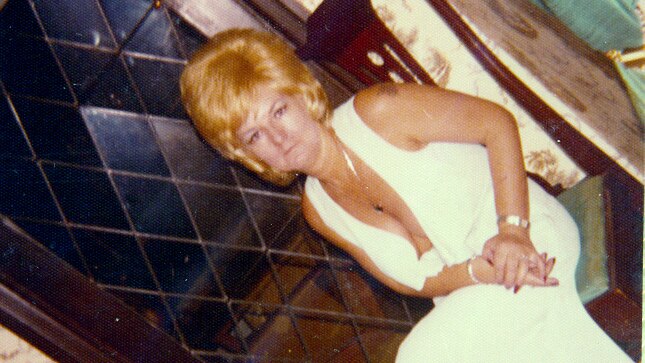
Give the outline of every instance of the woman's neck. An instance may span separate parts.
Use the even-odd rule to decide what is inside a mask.
[[[322,183],[332,187],[340,187],[352,182],[355,176],[348,167],[343,153],[342,146],[340,141],[332,129],[324,128],[321,133],[321,146],[318,160],[316,161],[308,175],[319,179]]]

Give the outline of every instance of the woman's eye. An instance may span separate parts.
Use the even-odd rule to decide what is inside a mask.
[[[260,136],[260,132],[258,131],[254,131],[247,139],[246,143],[249,145],[250,145],[256,142]]]
[[[284,105],[280,107],[275,111],[274,116],[277,118],[282,117],[286,111],[287,107],[288,106]]]

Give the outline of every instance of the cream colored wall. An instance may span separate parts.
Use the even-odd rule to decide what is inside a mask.
[[[43,353],[22,339],[6,328],[0,325],[0,362],[5,363],[46,363],[55,362]]]

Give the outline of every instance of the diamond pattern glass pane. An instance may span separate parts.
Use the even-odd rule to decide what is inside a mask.
[[[19,217],[31,218],[39,220],[47,220],[58,221],[61,219],[60,215],[42,174],[36,163],[25,160],[20,160],[4,159],[0,167],[0,206],[0,213],[13,217],[21,218]]]
[[[338,312],[347,312],[333,272],[327,263],[323,261],[305,257],[274,253],[272,259],[276,265],[276,269],[280,283],[285,292],[287,304],[310,309]]]
[[[73,229],[73,234],[87,262],[90,272],[99,283],[135,288],[153,290],[155,286],[137,243],[133,236],[86,229]]]
[[[50,38],[62,39],[74,42],[79,42],[99,46],[113,47],[114,43],[110,35],[104,19],[99,10],[96,0],[77,0],[73,2],[65,0],[33,0],[47,33]]]
[[[248,213],[246,206],[238,190],[232,190],[228,188],[213,187],[191,184],[181,184],[180,188],[186,201],[190,212],[199,232],[201,238],[206,241],[231,246],[250,246],[257,247],[261,246],[259,239],[251,218]]]
[[[175,185],[166,181],[118,175],[114,175],[114,179],[121,197],[137,231],[150,234],[174,236],[188,238],[195,238],[195,233]]]
[[[129,226],[121,206],[105,172],[61,166],[54,164],[45,164],[43,168],[66,218],[72,222],[82,224],[108,227],[119,229],[128,230]]]
[[[182,337],[186,344],[192,349],[213,351],[223,351],[233,353],[241,353],[245,351],[234,321],[225,302],[195,298],[185,297],[170,297],[167,299],[171,310],[176,319],[179,330]]]
[[[144,248],[163,292],[211,297],[222,297],[218,284],[207,261],[203,248],[198,244],[156,239],[144,239]]]
[[[369,275],[357,265],[335,264],[335,271],[346,303],[350,311],[354,314],[378,318],[398,320],[408,322],[408,317],[400,295],[379,282]]]
[[[286,359],[297,361],[303,361],[305,357],[305,353],[300,339],[293,322],[287,310],[283,308],[279,308],[256,304],[236,304],[233,306],[241,336],[246,340],[250,353],[259,359],[271,360]]]
[[[236,184],[230,169],[230,163],[223,158],[200,138],[192,125],[186,120],[178,120],[159,118],[152,118],[151,121],[158,137],[161,146],[167,158],[170,169],[175,177],[186,180],[231,185]]]
[[[161,116],[177,118],[187,118],[180,100],[179,83],[179,78],[183,69],[183,64],[170,62],[145,59],[131,56],[127,58],[128,64],[134,80],[140,92],[148,113]]]
[[[313,361],[330,362],[367,362],[367,361],[362,351],[352,323],[347,319],[336,318],[323,316],[309,315],[297,317],[297,322],[302,332],[306,344],[313,356]]]
[[[70,92],[69,87],[62,75],[59,67],[48,45],[44,40],[7,32],[0,32],[0,77],[9,93],[56,100],[70,103],[74,101]]]
[[[131,306],[152,325],[179,339],[179,336],[174,327],[173,318],[166,308],[161,297],[162,296],[141,291],[133,291],[111,288],[107,291],[119,298],[127,304]]]
[[[139,97],[131,81],[121,57],[114,53],[96,49],[91,50],[85,48],[54,44],[53,46],[72,85],[81,105],[90,105],[136,112],[142,112],[143,108],[140,102]]]
[[[7,99],[2,99],[0,102],[0,158],[13,157],[31,157],[31,152],[21,128],[11,109]]]
[[[4,1],[4,6],[0,12],[0,32],[15,32],[36,37],[43,36],[42,31],[34,15],[34,13],[28,1]]]
[[[101,162],[89,133],[77,109],[73,107],[63,106],[31,100],[15,96],[12,100],[21,122],[38,157],[43,159],[66,162],[91,166],[100,166]]]
[[[115,169],[147,174],[152,174],[168,176],[169,172],[162,154],[154,136],[153,131],[149,125],[146,118],[136,114],[116,112],[93,108],[84,108],[83,111],[88,127],[93,135],[104,157],[108,167]]]
[[[31,236],[40,242],[51,251],[74,267],[80,272],[86,275],[88,274],[85,264],[80,257],[79,252],[71,238],[69,232],[65,227],[53,224],[39,223],[20,220],[16,223]]]
[[[208,256],[211,259],[224,286],[227,296],[233,299],[278,304],[282,302],[279,291],[272,273],[270,264],[265,254],[257,251],[228,248],[213,246],[207,246]]]

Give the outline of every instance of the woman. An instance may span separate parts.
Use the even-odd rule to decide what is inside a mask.
[[[189,114],[201,135],[226,157],[240,162],[266,179],[283,185],[291,182],[296,172],[308,175],[302,200],[304,214],[310,225],[330,241],[352,255],[368,272],[397,292],[435,299],[435,308],[414,327],[399,349],[397,361],[477,362],[496,361],[629,361],[628,357],[600,330],[586,313],[575,291],[574,272],[580,248],[575,224],[563,208],[535,184],[527,181],[518,133],[513,117],[501,107],[489,102],[439,88],[408,84],[384,84],[365,89],[331,113],[321,87],[286,44],[274,35],[247,29],[234,29],[217,34],[189,62],[181,78],[182,97]]]

